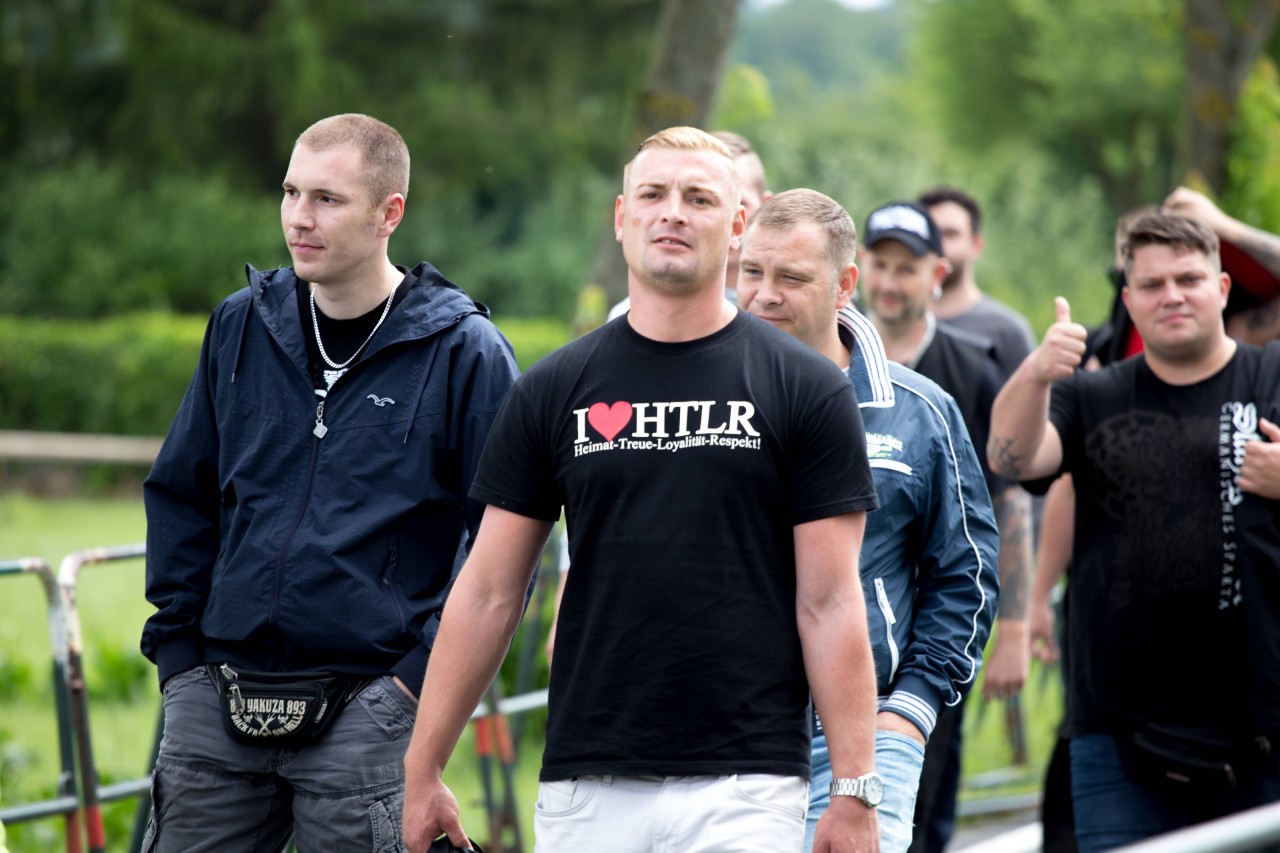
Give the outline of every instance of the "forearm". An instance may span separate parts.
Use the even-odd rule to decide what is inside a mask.
[[[877,694],[873,661],[866,626],[865,607],[860,599],[847,601],[801,618],[800,631],[805,667],[815,707],[822,721],[828,744],[833,771],[836,777],[855,777],[874,770],[874,738]]]
[[[988,699],[1005,698],[1016,693],[1022,688],[1029,670],[1029,657],[1027,600],[1031,562],[1031,543],[1030,496],[1017,485],[1002,490],[993,501],[1000,531],[1000,589],[995,638],[985,669],[984,694]]]
[[[1256,261],[1270,273],[1275,276],[1280,276],[1280,236],[1255,228],[1224,214],[1212,227],[1220,238],[1234,244]]]
[[[454,586],[444,610],[439,631],[427,667],[415,729],[405,761],[406,775],[420,778],[439,778],[466,724],[499,669],[523,612],[525,595],[539,551],[550,525],[524,520],[513,536],[509,526],[486,537],[484,525],[472,554]],[[512,517],[490,507],[489,515]],[[485,525],[493,520],[487,514]]]
[[[1031,496],[1017,485],[1005,488],[993,497],[993,507],[996,517],[1000,543],[998,557],[1000,588],[997,618],[1003,622],[1007,620],[1024,621],[1027,616],[1027,599],[1029,590],[1033,547],[1032,543]]]
[[[1045,438],[1048,417],[1051,385],[1036,377],[1028,361],[1023,363],[1013,374],[997,396],[992,409],[990,433],[987,446],[988,467],[998,475],[1017,480],[1033,477],[1032,468],[1036,453]]]
[[[446,606],[436,644],[430,657],[424,682],[414,734],[405,761],[407,772],[439,777],[471,715],[499,670],[519,620],[523,597],[494,602],[484,600],[460,582]],[[476,631],[475,626],[489,626],[486,630]]]
[[[1074,523],[1074,485],[1069,475],[1065,475],[1051,486],[1045,498],[1038,555],[1030,589],[1030,607],[1037,608],[1048,606],[1054,589],[1065,574],[1071,558]]]

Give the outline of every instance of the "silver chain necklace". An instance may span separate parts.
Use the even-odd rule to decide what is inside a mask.
[[[310,292],[310,308],[315,338],[320,354],[325,362],[331,369],[323,371],[327,389],[331,389],[336,380],[345,373],[353,362],[370,342],[388,315],[397,289],[399,285],[398,282],[391,290],[381,315],[367,338],[347,360],[340,364],[336,363],[330,358],[325,350],[321,337],[317,315],[315,295],[315,286],[313,285]]]

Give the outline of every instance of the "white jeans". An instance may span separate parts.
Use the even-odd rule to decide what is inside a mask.
[[[535,853],[757,853],[801,850],[809,784],[800,777],[755,774],[726,776],[658,777],[587,776],[540,784],[535,811]]]

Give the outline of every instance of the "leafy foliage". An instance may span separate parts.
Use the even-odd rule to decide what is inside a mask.
[[[0,381],[4,403],[0,408],[0,428],[152,436],[165,434],[196,366],[205,326],[205,317],[152,314],[125,314],[98,321],[38,321],[0,316]],[[569,339],[568,324],[558,320],[497,317],[497,323],[512,344],[522,370]]]
[[[1280,80],[1274,60],[1265,58],[1258,62],[1243,91],[1234,128],[1234,142],[1228,158],[1228,178],[1222,199],[1222,206],[1235,217],[1274,233],[1280,233],[1280,148],[1276,144],[1277,121],[1280,117]]]
[[[913,65],[919,69],[924,92],[950,140],[975,155],[1002,141],[1023,140],[1052,154],[1068,172],[1096,177],[1116,210],[1158,200],[1173,187],[1184,70],[1181,63],[1181,4],[1175,0],[1128,0],[1061,4],[1046,0],[954,0],[917,7],[921,35],[912,48]]]

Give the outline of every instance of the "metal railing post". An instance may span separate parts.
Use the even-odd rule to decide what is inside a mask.
[[[145,555],[145,545],[130,545],[112,548],[99,548],[67,554],[60,564],[57,580],[65,614],[67,644],[66,673],[67,692],[70,699],[71,717],[75,738],[83,807],[82,811],[90,853],[106,853],[106,840],[101,808],[101,791],[92,744],[87,693],[83,665],[83,641],[77,605],[77,585],[80,569],[89,565],[117,560],[138,558]]]
[[[79,812],[81,803],[77,781],[76,748],[66,676],[68,655],[64,602],[55,575],[47,562],[39,558],[24,558],[0,562],[0,576],[24,574],[34,575],[41,581],[46,600],[52,660],[53,690],[55,700],[60,767],[56,799],[0,810],[0,820],[10,824],[61,814],[64,821],[65,850],[69,853],[81,853],[82,847]]]

